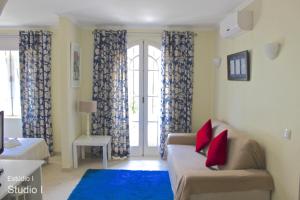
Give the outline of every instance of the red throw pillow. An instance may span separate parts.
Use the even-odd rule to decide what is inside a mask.
[[[196,152],[198,152],[202,150],[204,148],[210,143],[212,136],[212,127],[211,120],[209,120],[198,130],[196,138]]]
[[[226,163],[227,159],[227,134],[228,136],[227,130],[223,130],[218,136],[213,139],[209,147],[207,156],[206,165],[208,167],[214,166],[217,165],[223,165]]]

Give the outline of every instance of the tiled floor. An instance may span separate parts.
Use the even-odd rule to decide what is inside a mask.
[[[79,162],[79,167],[76,169],[61,169],[61,156],[54,156],[49,160],[49,164],[43,166],[43,196],[44,200],[66,200],[71,192],[77,184],[86,170],[89,169],[99,169],[102,167],[100,159],[94,159],[88,158],[84,160]],[[109,169],[117,169],[140,170],[167,170],[166,161],[160,160],[159,158],[141,157],[135,157],[127,160],[121,161],[109,161],[108,166]]]

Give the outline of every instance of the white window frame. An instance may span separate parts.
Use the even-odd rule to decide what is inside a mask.
[[[13,67],[12,62],[11,51],[19,51],[19,36],[17,35],[0,35],[0,51],[10,51],[10,72],[9,70],[10,74],[9,81],[11,93],[10,92],[11,109],[10,107],[11,113],[9,113],[5,112],[5,118],[13,118],[20,119],[22,115],[18,115],[14,114],[14,103],[13,86],[15,78],[14,79]]]
[[[140,62],[141,68],[139,76],[140,76],[139,81],[140,86],[139,89],[140,98],[139,101],[139,117],[140,121],[139,126],[139,146],[130,147],[130,152],[131,156],[159,156],[159,143],[157,147],[149,147],[148,144],[148,115],[147,109],[148,107],[148,100],[147,96],[148,86],[148,71],[147,67],[148,63],[148,48],[145,48],[149,45],[160,49],[161,43],[161,33],[154,34],[140,33],[128,33],[128,44],[127,49],[139,44],[140,50]]]

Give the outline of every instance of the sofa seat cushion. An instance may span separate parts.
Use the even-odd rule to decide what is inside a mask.
[[[169,173],[172,185],[172,188],[174,192],[175,192],[179,182],[184,173],[189,171],[190,170],[211,170],[205,166],[206,158],[206,157],[199,153],[195,152],[195,147],[191,145],[168,145],[168,159]]]

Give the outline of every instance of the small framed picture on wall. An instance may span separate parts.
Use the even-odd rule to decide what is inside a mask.
[[[228,80],[239,81],[249,81],[250,79],[250,60],[249,51],[245,51],[241,52],[233,54],[227,56],[227,67],[228,73],[227,71],[228,79]]]
[[[71,83],[72,87],[79,87],[80,85],[80,78],[81,66],[80,68],[81,62],[80,48],[79,44],[75,43],[71,43],[71,62],[70,60],[71,68]]]

